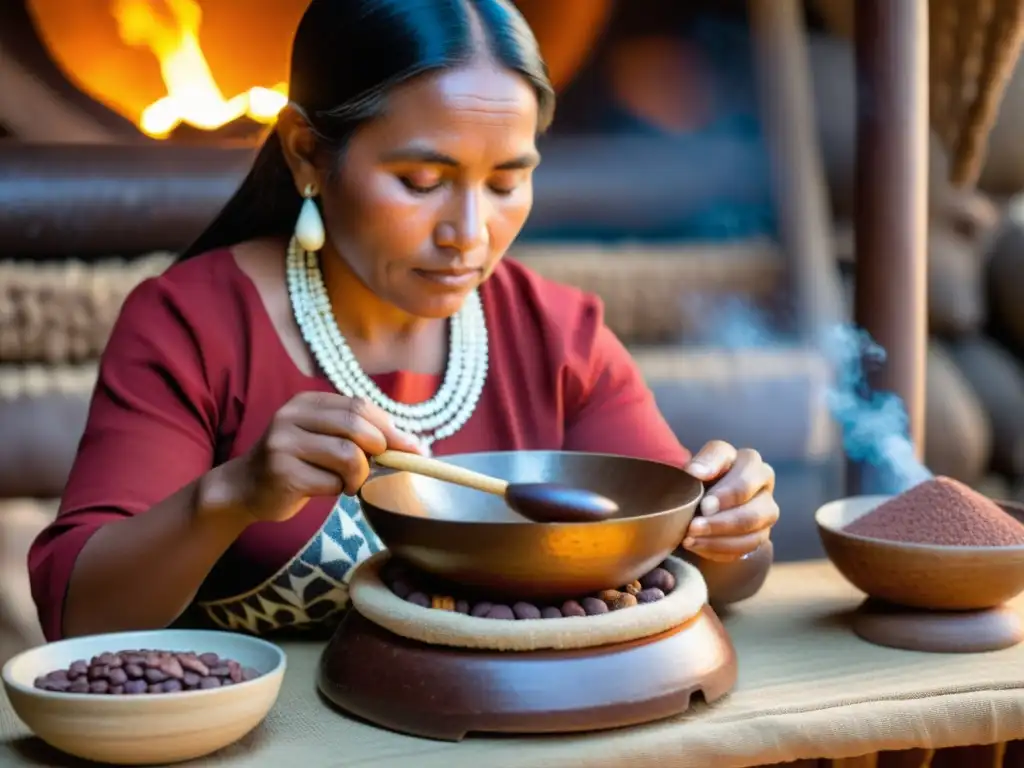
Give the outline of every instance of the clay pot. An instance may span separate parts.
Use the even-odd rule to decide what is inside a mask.
[[[991,198],[972,189],[956,189],[942,183],[930,193],[930,215],[932,219],[942,221],[953,230],[975,244],[987,243],[995,233],[1001,221],[1002,215],[1000,206]]]
[[[956,231],[950,226],[933,226],[929,232],[928,251],[928,316],[930,334],[951,338],[979,333],[986,319],[986,296],[983,261],[971,239]],[[837,258],[841,264],[852,265],[855,259],[853,236],[845,227],[839,227],[836,239]],[[843,277],[843,290],[849,306],[854,304],[854,277],[852,271]]]
[[[1024,354],[1024,303],[1021,299],[1021,287],[1024,283],[1024,222],[1020,223],[1012,217],[1007,219],[1002,229],[994,241],[989,253],[987,267],[987,289],[990,318],[999,335],[1019,354]]]
[[[944,226],[933,226],[929,232],[928,251],[928,299],[929,333],[945,337],[955,337],[977,333],[983,325],[985,317],[985,296],[982,264],[970,240]]]
[[[973,485],[974,490],[991,499],[1006,499],[1020,501],[1015,487],[1006,477],[996,474],[989,474]]]
[[[1024,475],[1024,366],[1007,350],[991,339],[980,335],[951,343],[949,349],[963,376],[970,384],[989,417],[993,436],[991,468],[995,471],[1013,476]]]
[[[949,353],[940,343],[933,340],[929,345],[927,363],[925,454],[926,465],[936,474],[951,477],[971,486],[981,480],[987,471],[992,451],[992,427],[983,405]]]

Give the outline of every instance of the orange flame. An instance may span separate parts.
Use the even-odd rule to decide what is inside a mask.
[[[270,88],[254,87],[226,100],[218,86],[200,46],[198,35],[203,12],[196,0],[112,0],[113,13],[118,23],[120,37],[126,44],[150,49],[158,60],[167,95],[145,108],[140,118],[140,129],[153,138],[166,138],[178,125],[185,124],[204,130],[213,130],[244,116],[264,124],[272,123],[287,102],[287,84],[281,83]]]

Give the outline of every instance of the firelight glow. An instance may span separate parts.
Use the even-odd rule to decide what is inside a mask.
[[[150,49],[158,60],[168,94],[147,107],[142,113],[139,128],[153,138],[167,138],[181,123],[210,132],[243,116],[265,124],[271,124],[287,103],[287,83],[280,83],[272,87],[255,87],[226,99],[217,85],[199,42],[202,12],[197,0],[112,0],[112,11],[118,23],[119,33],[125,44]]]

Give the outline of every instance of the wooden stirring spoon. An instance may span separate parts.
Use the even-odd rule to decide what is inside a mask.
[[[502,497],[510,508],[531,521],[541,523],[564,522],[597,522],[608,518],[618,512],[618,507],[613,501],[593,492],[550,483],[513,483],[434,459],[407,452],[387,450],[373,458],[380,466],[421,475]]]

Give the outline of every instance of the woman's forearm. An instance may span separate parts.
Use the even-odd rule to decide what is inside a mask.
[[[202,583],[218,560],[251,522],[232,497],[227,477],[231,470],[230,463],[213,470],[144,513],[104,525],[91,536],[79,554],[70,579],[63,614],[63,634],[68,637],[108,632],[162,628],[176,620],[190,604]]]

